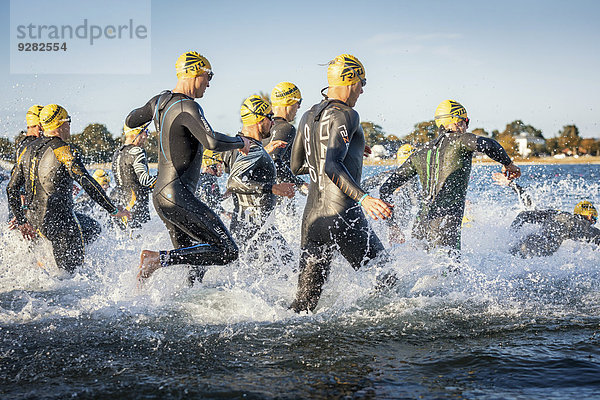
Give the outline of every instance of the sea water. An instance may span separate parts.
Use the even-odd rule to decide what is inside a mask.
[[[102,236],[87,248],[85,265],[70,278],[56,268],[47,241],[30,244],[5,227],[0,231],[0,397],[13,399],[116,398],[408,398],[531,399],[600,398],[600,249],[593,244],[567,241],[551,257],[523,259],[508,254],[514,238],[508,226],[521,209],[512,190],[492,184],[491,175],[498,167],[474,166],[469,188],[467,213],[470,221],[462,233],[462,256],[457,272],[448,272],[449,259],[442,253],[428,253],[407,232],[407,243],[388,245],[386,224],[373,221],[373,226],[390,251],[390,264],[354,271],[339,255],[335,260],[316,312],[298,315],[288,309],[296,291],[301,213],[306,200],[299,195],[296,214],[279,207],[273,220],[295,253],[293,262],[261,261],[261,249],[257,244],[232,265],[210,268],[201,286],[187,287],[184,265],[158,270],[141,289],[136,287],[137,266],[141,249],[169,249],[171,244],[165,227],[152,209],[152,220],[133,235],[105,227]],[[577,202],[586,198],[600,206],[600,166],[590,165],[524,166],[520,183],[527,188],[538,208],[550,208],[571,211]],[[379,274],[392,272],[399,278],[394,288],[377,293],[374,289]],[[7,221],[5,184],[0,185],[0,221]],[[385,167],[366,167],[365,176],[379,172]],[[97,216],[104,225],[108,217],[100,210]]]

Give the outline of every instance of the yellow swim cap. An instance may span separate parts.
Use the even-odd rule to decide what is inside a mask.
[[[135,128],[130,128],[125,124],[124,123],[123,131],[123,135],[127,136],[125,137],[137,136],[145,131],[146,132],[148,131],[147,126],[150,124],[143,125],[139,127]]]
[[[176,69],[177,78],[187,78],[200,76],[206,72],[209,74],[209,81],[213,75],[210,62],[205,57],[194,51],[190,51],[183,54],[178,58],[175,65]]]
[[[574,210],[574,214],[585,216],[589,216],[590,215],[595,218],[599,217],[598,216],[598,213],[596,209],[590,201],[585,200],[580,202],[575,206]]]
[[[243,103],[240,110],[240,114],[242,119],[243,125],[246,126],[253,125],[261,121],[265,118],[272,119],[272,112],[271,105],[266,100],[256,94],[247,98]]]
[[[467,119],[467,112],[465,108],[459,103],[453,100],[445,100],[440,103],[436,109],[434,118],[437,127],[444,126],[446,127],[453,123],[457,123],[461,120]]]
[[[71,122],[71,119],[66,110],[61,106],[57,104],[49,104],[44,107],[40,112],[39,117],[43,130],[47,132],[55,130],[61,126],[65,122]]]
[[[211,150],[206,149],[203,153],[202,160],[202,167],[207,167],[218,164],[223,163],[223,159],[221,155],[221,153],[215,152]]]
[[[109,184],[111,180],[109,175],[107,174],[105,170],[101,169],[96,169],[93,174],[92,176],[100,185]]]
[[[273,88],[270,99],[272,106],[289,106],[302,101],[302,97],[300,91],[296,85],[290,82],[281,82]]]
[[[39,105],[32,105],[28,110],[26,114],[26,119],[27,127],[34,127],[40,124],[40,117],[39,119],[40,112],[43,108],[43,106]]]
[[[397,152],[397,162],[400,164],[404,163],[410,156],[415,150],[415,149],[412,145],[407,143],[408,144],[401,145]]]
[[[328,82],[329,86],[349,86],[361,80],[363,86],[366,86],[365,70],[363,65],[355,56],[347,54],[343,54],[338,56],[329,63],[327,74]]]

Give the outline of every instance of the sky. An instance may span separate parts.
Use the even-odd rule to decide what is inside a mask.
[[[555,137],[564,125],[576,124],[582,137],[600,138],[600,2],[596,1],[403,1],[305,1],[299,2],[267,1],[178,1],[138,0],[138,7],[126,7],[132,2],[58,0],[44,3],[54,6],[51,14],[44,10],[43,15],[60,15],[60,23],[80,24],[82,4],[91,22],[97,16],[104,24],[111,18],[148,18],[150,27],[146,41],[101,41],[87,48],[89,55],[70,61],[67,54],[40,55],[39,73],[11,73],[11,58],[15,54],[9,0],[0,0],[0,53],[0,136],[13,137],[25,127],[25,114],[30,105],[56,103],[63,105],[72,117],[72,133],[80,132],[88,123],[104,123],[115,136],[120,134],[125,116],[162,90],[174,88],[176,81],[174,64],[180,54],[194,49],[209,59],[215,75],[203,98],[197,99],[213,129],[233,135],[240,129],[239,107],[244,98],[259,92],[269,92],[280,81],[293,81],[302,91],[303,101],[299,114],[321,99],[320,90],[326,86],[326,63],[338,55],[346,52],[357,56],[365,66],[367,85],[355,108],[363,120],[381,125],[386,134],[407,135],[416,123],[432,119],[437,105],[445,99],[454,99],[464,105],[472,122],[470,127],[502,131],[509,122],[519,119],[541,130],[546,138]],[[94,56],[110,50],[112,45],[115,54],[92,61]],[[63,73],[43,73],[49,70]]]

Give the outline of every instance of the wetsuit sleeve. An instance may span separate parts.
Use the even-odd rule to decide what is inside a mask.
[[[141,186],[148,188],[153,188],[158,177],[150,175],[149,170],[146,153],[142,148],[138,147],[132,147],[130,150],[130,154],[134,155],[133,168],[135,173]]]
[[[231,170],[230,176],[227,182],[227,189],[233,193],[244,194],[271,193],[273,184],[265,183],[252,180],[252,172],[256,165],[257,159],[261,157],[261,152],[251,152],[249,155],[237,158]]]
[[[590,227],[590,230],[587,232],[586,237],[588,241],[597,245],[600,245],[600,229],[594,227]]]
[[[309,173],[309,169],[306,160],[306,154],[304,145],[303,134],[306,125],[307,115],[306,113],[300,121],[298,131],[292,145],[290,164],[291,172],[295,175],[301,175]]]
[[[506,166],[513,162],[512,161],[504,149],[496,140],[480,136],[470,133],[465,133],[460,136],[460,139],[463,144],[468,150],[480,152],[485,154],[493,160],[498,162]]]
[[[533,203],[531,197],[523,187],[517,184],[515,180],[511,180],[508,186],[517,194],[519,201],[523,206],[524,207],[529,209],[531,208]]]
[[[342,114],[333,115],[329,126],[330,132],[324,168],[325,173],[328,177],[342,192],[355,201],[359,201],[365,192],[349,173],[344,163],[348,150],[348,145],[351,141],[353,136],[360,129],[358,115],[353,109],[350,113],[349,118],[344,118]]]
[[[511,229],[516,229],[521,227],[524,223],[541,224],[545,223],[551,217],[557,213],[552,210],[537,210],[535,211],[524,211],[518,214],[514,221],[511,224]]]
[[[98,204],[110,213],[113,214],[118,211],[117,207],[112,203],[103,189],[91,176],[87,171],[76,152],[73,151],[68,145],[63,143],[59,146],[52,149],[59,162],[63,164],[72,178],[79,183],[89,196]]]
[[[204,148],[215,151],[225,151],[235,149],[240,149],[244,147],[244,143],[241,137],[237,136],[232,137],[218,132],[213,131],[208,122],[200,112],[198,104],[191,100],[182,102],[183,112],[177,118],[178,122],[188,130],[196,139],[200,141]]]
[[[27,222],[24,211],[21,204],[21,189],[25,183],[25,176],[22,169],[22,159],[25,152],[25,148],[17,158],[17,162],[12,171],[10,179],[7,185],[7,196],[9,207],[16,219],[19,226]]]
[[[156,95],[145,104],[145,105],[130,112],[125,121],[126,125],[131,128],[135,128],[143,125],[149,122],[153,119],[154,115],[154,111],[155,107],[160,95]]]
[[[380,188],[380,195],[382,200],[389,202],[391,201],[393,193],[396,189],[402,186],[412,178],[418,174],[412,162],[411,157],[393,172],[391,174],[383,183]]]

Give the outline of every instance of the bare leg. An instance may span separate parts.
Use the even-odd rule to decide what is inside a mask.
[[[139,271],[137,277],[138,281],[140,285],[148,278],[158,269],[161,267],[160,263],[159,252],[147,250],[142,250],[140,258]]]

